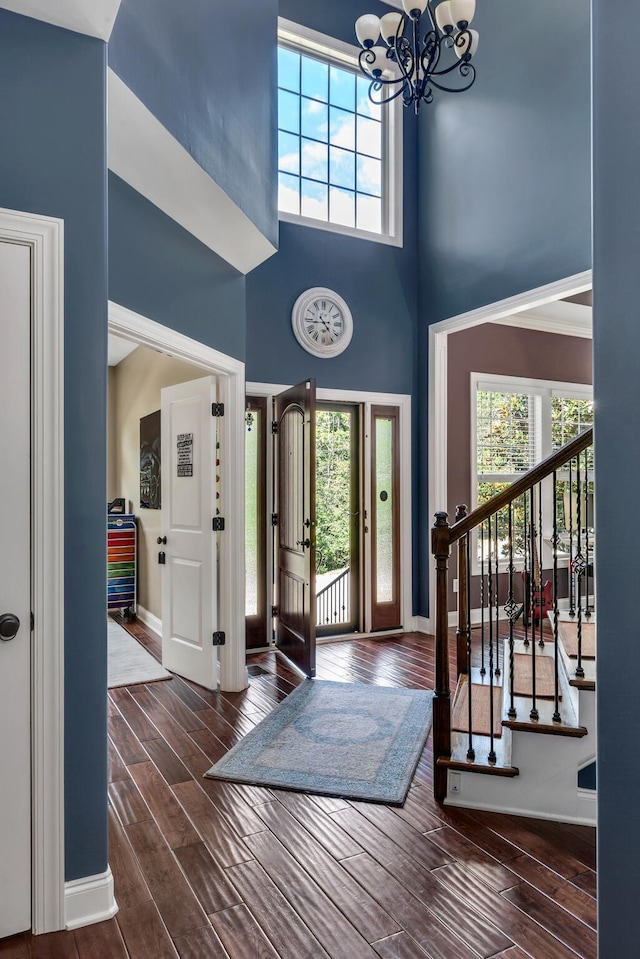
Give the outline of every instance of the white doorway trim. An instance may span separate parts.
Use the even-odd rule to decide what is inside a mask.
[[[220,689],[227,691],[239,691],[248,685],[246,662],[245,620],[244,513],[244,436],[245,368],[244,363],[117,304],[109,301],[109,332],[139,344],[168,354],[219,376],[219,400],[225,404],[225,414],[220,428],[221,460],[221,484],[225,533],[221,536],[219,616],[219,628],[226,633],[226,645],[219,648],[219,673]]]
[[[497,322],[566,335],[585,337],[584,325],[567,323],[556,324],[554,330],[547,319],[530,315],[523,324],[519,322],[518,315],[547,303],[592,289],[592,271],[590,270],[433,324],[429,328],[428,363],[428,429],[429,441],[428,476],[429,528],[436,510],[447,509],[447,484],[448,362],[448,334],[486,323]],[[435,607],[435,577],[429,564],[429,617],[418,617],[417,628],[424,632],[433,633],[435,625],[433,611]]]
[[[24,244],[31,248],[33,285],[32,296],[32,602],[33,606],[31,714],[32,724],[32,931],[40,934],[64,927],[64,695],[63,672],[64,640],[64,496],[63,365],[64,292],[63,221],[0,208],[0,241]]]
[[[411,396],[407,394],[375,393],[361,391],[345,390],[317,387],[317,402],[339,402],[362,405],[365,410],[365,421],[362,426],[366,429],[372,405],[399,406],[401,492],[400,497],[401,563],[400,583],[401,587],[401,605],[403,628],[407,632],[416,628],[413,616],[412,541],[411,424]],[[290,387],[289,385],[250,382],[246,384],[246,395],[265,396],[269,400]],[[272,485],[272,471],[270,463],[270,449],[267,453],[267,487],[266,492],[269,503],[273,494]],[[267,572],[268,582],[272,582],[271,550],[267,549]],[[370,456],[364,458],[364,471],[369,470]],[[370,512],[370,503],[364,502],[364,508]],[[346,639],[357,634],[347,634],[342,638]],[[370,634],[357,633],[358,637]],[[365,596],[365,607],[369,598]],[[383,635],[377,632],[371,636]],[[268,408],[267,419],[271,416]]]

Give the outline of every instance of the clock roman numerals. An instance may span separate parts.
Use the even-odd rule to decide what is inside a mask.
[[[335,356],[347,347],[351,339],[352,331],[352,319],[348,307],[339,295],[324,288],[313,288],[301,294],[294,306],[292,317],[294,333],[300,344],[310,352],[318,356]]]

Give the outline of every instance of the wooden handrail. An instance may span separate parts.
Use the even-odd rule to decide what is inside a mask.
[[[448,568],[452,545],[458,540],[459,578],[457,646],[458,670],[469,672],[470,665],[464,640],[469,628],[466,611],[470,572],[466,563],[466,538],[470,531],[505,506],[550,475],[592,445],[594,429],[590,428],[524,474],[504,491],[498,493],[467,516],[465,507],[458,507],[454,524],[449,526],[446,512],[437,512],[431,533],[436,572],[435,635],[435,674],[433,708],[433,775],[434,797],[442,802],[447,794],[447,761],[451,756],[451,699],[449,665],[448,606]]]
[[[591,426],[569,443],[543,460],[503,490],[475,509],[467,516],[456,522],[449,529],[449,544],[453,543],[505,506],[550,475],[593,444],[593,430]]]

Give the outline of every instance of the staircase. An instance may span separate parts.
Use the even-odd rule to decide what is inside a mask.
[[[594,825],[596,802],[592,772],[596,754],[594,565],[593,558],[593,436],[590,428],[470,514],[459,506],[453,526],[448,523],[446,513],[437,513],[431,537],[436,566],[436,673],[434,707],[434,791],[436,799],[455,805]],[[449,657],[449,566],[457,562],[458,600],[455,656]],[[457,678],[451,693],[451,670]]]

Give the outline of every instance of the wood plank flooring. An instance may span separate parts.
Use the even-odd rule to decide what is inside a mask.
[[[120,911],[113,920],[75,931],[36,937],[26,934],[0,941],[0,959],[338,959],[596,959],[595,833],[593,829],[438,806],[431,793],[431,741],[426,746],[403,809],[206,780],[201,775],[297,685],[301,680],[270,652],[251,657],[251,686],[239,694],[214,694],[180,679],[113,690],[109,694],[109,813],[110,859]],[[419,633],[375,640],[356,639],[319,646],[317,678],[427,688],[433,687],[433,639]],[[158,639],[140,623],[125,624],[152,653],[158,654]]]

